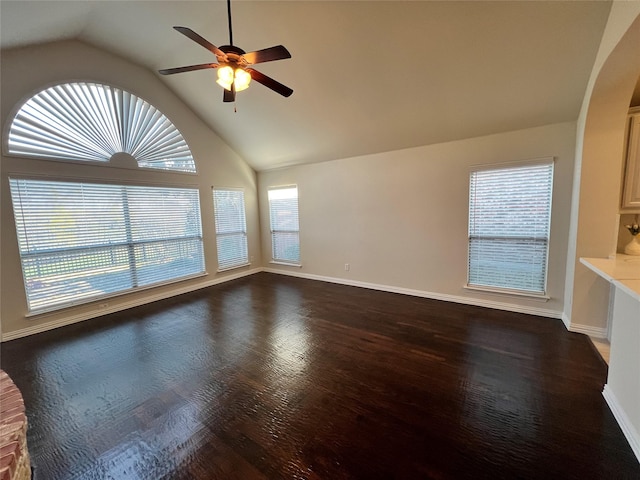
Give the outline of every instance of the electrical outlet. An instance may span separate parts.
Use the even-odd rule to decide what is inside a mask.
[[[345,271],[349,271],[350,269],[350,265],[349,263],[345,263],[344,268]]]

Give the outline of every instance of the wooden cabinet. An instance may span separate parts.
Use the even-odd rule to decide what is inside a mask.
[[[627,141],[625,168],[625,172],[623,180],[622,201],[621,208],[623,212],[640,212],[640,108],[637,107],[630,110],[628,122]]]

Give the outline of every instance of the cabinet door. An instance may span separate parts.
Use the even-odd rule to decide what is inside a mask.
[[[630,127],[628,139],[627,154],[624,181],[622,201],[622,209],[625,211],[640,211],[640,112],[630,116]]]

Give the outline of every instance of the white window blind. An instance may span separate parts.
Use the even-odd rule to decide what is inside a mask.
[[[198,189],[131,186],[70,182],[60,182],[11,178],[10,184],[19,248],[28,303],[30,311],[50,310],[84,302],[146,286],[173,281],[205,272],[200,217]]]
[[[470,178],[469,232],[468,285],[510,290],[539,295],[545,294],[553,180],[553,162],[543,164],[472,171]]]
[[[272,244],[272,256],[274,261],[296,264],[300,263],[299,232],[298,203],[298,191],[297,186],[290,186],[286,187],[275,187],[268,190]]]
[[[220,270],[246,265],[249,263],[247,240],[244,193],[241,189],[214,189],[213,193],[218,263]]]
[[[129,153],[136,159],[139,167],[188,172],[196,172],[195,163],[188,145],[181,134],[168,118],[152,105],[131,93],[108,85],[80,82],[62,84],[50,87],[31,97],[20,109],[13,120],[9,131],[8,146],[9,153],[41,159],[51,159],[108,162],[112,155],[121,152]]]

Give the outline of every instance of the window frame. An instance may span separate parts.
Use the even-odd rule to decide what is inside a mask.
[[[217,272],[222,272],[251,265],[248,245],[248,241],[246,215],[246,205],[244,192],[244,188],[238,187],[218,187],[212,186],[212,194],[214,214],[214,219],[216,239],[216,248],[218,263],[218,267]],[[216,191],[221,192],[240,192],[242,203],[242,219],[243,229],[239,231],[227,232],[219,232],[218,211],[216,207]],[[233,237],[240,236],[244,239],[244,249],[246,253],[245,257],[241,257],[241,261],[237,263],[222,266],[220,262],[220,245],[219,240],[224,237]]]
[[[290,185],[271,186],[267,188],[267,195],[269,210],[269,218],[271,245],[271,259],[270,263],[291,266],[301,267],[300,237],[299,198],[300,198],[298,184],[288,184]],[[297,229],[291,229],[287,230],[279,229],[274,229],[273,222],[272,200],[270,194],[273,191],[292,189],[296,189],[296,213],[295,224],[297,225]],[[275,239],[278,234],[291,234],[295,234],[297,242],[297,260],[292,260],[284,258],[277,258],[276,251],[277,243]]]
[[[555,157],[542,157],[528,160],[511,162],[477,165],[472,166],[469,171],[468,198],[469,203],[468,214],[467,257],[467,280],[464,289],[537,298],[549,301],[548,286],[549,259],[551,239],[551,225],[553,210],[553,196],[555,165]],[[530,290],[522,288],[510,288],[505,286],[487,285],[471,282],[472,259],[471,254],[472,237],[478,238],[480,236],[471,234],[472,214],[472,178],[475,173],[493,170],[497,171],[513,169],[520,169],[538,166],[546,166],[550,167],[548,189],[548,208],[546,222],[546,237],[503,237],[499,238],[506,241],[515,240],[545,241],[544,262],[540,264],[542,268],[542,290]]]
[[[175,284],[187,280],[207,276],[200,200],[200,191],[197,185],[151,184],[118,181],[114,180],[90,178],[71,178],[16,175],[10,175],[8,179],[10,186],[14,181],[21,182],[28,181],[58,184],[71,184],[109,186],[124,189],[140,189],[191,190],[196,201],[198,226],[196,235],[160,238],[142,238],[135,240],[132,233],[131,217],[123,216],[122,220],[126,224],[127,238],[125,242],[112,242],[82,246],[73,246],[67,249],[57,249],[55,253],[67,251],[96,250],[102,250],[120,247],[126,247],[128,256],[135,255],[135,249],[141,246],[157,244],[165,244],[182,240],[188,241],[193,240],[199,241],[201,271],[148,283],[140,283],[137,271],[130,271],[134,286],[128,288],[96,295],[82,296],[64,302],[60,302],[34,308],[28,290],[28,283],[23,259],[27,258],[48,255],[49,251],[22,254],[19,239],[17,238],[17,247],[27,305],[27,311],[25,318],[62,310],[80,305],[93,303],[167,285]],[[16,216],[16,208],[13,204],[13,192],[10,188],[12,203],[12,212],[15,222],[16,234],[18,235],[18,220]]]

